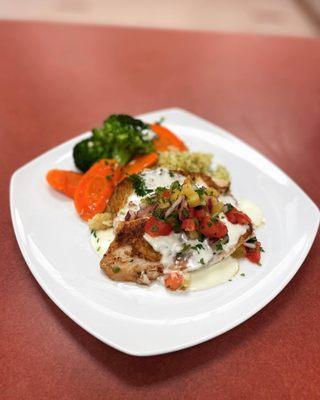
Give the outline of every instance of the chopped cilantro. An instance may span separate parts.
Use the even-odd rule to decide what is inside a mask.
[[[161,220],[165,219],[164,218],[165,211],[162,209],[158,208],[156,209],[152,212],[152,214],[153,216]]]
[[[214,223],[218,221],[218,217],[219,213],[214,213],[211,218],[211,221]]]
[[[170,188],[172,191],[176,190],[180,190],[181,188],[181,183],[180,185],[179,181],[175,180],[177,181],[174,181],[170,186]]]
[[[142,196],[146,196],[149,193],[153,191],[151,190],[146,188],[145,183],[145,182],[141,176],[137,174],[133,174],[129,176],[129,177],[137,194],[138,195],[142,197]]]
[[[204,249],[203,245],[200,243],[196,244],[196,245],[191,247],[191,249],[196,250],[198,254],[200,253],[200,249]]]
[[[159,196],[162,194],[163,194],[164,191],[167,190],[165,187],[157,187],[155,190],[156,195]]]
[[[195,190],[195,191],[199,196],[201,199],[203,196],[206,192],[206,191],[205,187],[200,187],[196,189]]]
[[[232,204],[228,203],[226,204],[225,205],[226,211],[224,212],[228,212],[231,211],[234,207]]]

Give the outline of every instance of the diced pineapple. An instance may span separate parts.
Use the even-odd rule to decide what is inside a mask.
[[[220,213],[222,210],[224,206],[225,205],[221,202],[217,202],[216,204],[213,204],[213,213]]]
[[[202,202],[198,193],[195,192],[190,195],[187,196],[187,201],[188,205],[192,207],[196,207],[202,204]]]
[[[192,184],[187,183],[184,183],[182,187],[182,193],[186,196],[188,197],[194,194],[195,192],[191,185]]]
[[[170,202],[166,201],[160,201],[159,203],[159,207],[162,209],[169,208],[170,206]]]
[[[219,193],[215,188],[209,187],[207,188],[206,189],[206,193],[209,195],[214,197],[214,200],[217,196],[218,198]]]

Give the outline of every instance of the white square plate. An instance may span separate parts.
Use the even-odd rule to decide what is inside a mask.
[[[249,318],[274,298],[292,278],[303,262],[314,240],[319,225],[319,210],[306,194],[283,172],[258,152],[222,129],[181,109],[168,109],[140,116],[150,122],[165,116],[166,125],[183,138],[192,150],[212,152],[216,160],[227,166],[231,173],[233,193],[239,198],[251,199],[263,209],[267,224],[257,232],[266,251],[260,268],[246,262],[242,263],[241,268],[246,274],[222,285],[204,291],[178,294],[167,292],[156,283],[147,289],[133,284],[117,283],[108,279],[99,268],[99,259],[91,247],[88,227],[76,214],[72,201],[49,188],[45,180],[46,171],[53,168],[73,169],[72,148],[87,133],[54,148],[16,171],[11,179],[10,198],[12,219],[19,246],[32,273],[48,296],[71,318],[83,328],[102,341],[125,353],[142,356],[166,353],[192,346],[218,336]]]

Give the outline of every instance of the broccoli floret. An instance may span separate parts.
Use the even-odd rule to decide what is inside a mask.
[[[100,140],[93,140],[93,138],[89,138],[84,140],[80,142],[74,147],[73,152],[73,156],[75,164],[80,170],[84,172],[88,170],[94,163],[100,159],[108,156],[106,151],[105,146]]]
[[[104,121],[102,128],[92,130],[92,137],[76,145],[74,149],[74,159],[77,167],[84,171],[90,167],[94,162],[103,157],[112,158],[118,161],[120,165],[124,165],[130,161],[135,155],[150,153],[154,149],[152,140],[148,139],[148,125],[143,122],[128,115],[119,114],[117,115],[111,115],[108,119]]]

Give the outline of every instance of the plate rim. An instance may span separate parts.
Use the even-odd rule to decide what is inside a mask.
[[[137,356],[147,356],[164,354],[184,349],[204,342],[214,338],[232,329],[253,316],[276,297],[292,279],[302,265],[314,242],[318,230],[320,217],[318,208],[313,201],[299,185],[278,166],[257,150],[226,130],[198,116],[175,106],[174,108],[161,109],[137,116],[145,119],[153,114],[168,114],[173,113],[184,114],[184,118],[199,120],[204,127],[196,127],[192,122],[185,124],[188,128],[207,130],[213,129],[221,134],[226,138],[238,141],[257,153],[261,157],[270,163],[284,175],[288,179],[290,184],[303,195],[304,199],[308,202],[316,217],[313,227],[313,231],[308,233],[308,245],[306,245],[294,264],[294,266],[280,283],[272,288],[260,303],[254,305],[241,317],[236,320],[233,318],[229,324],[225,324],[223,328],[217,333],[204,335],[188,342],[184,342],[179,346],[175,345],[171,347],[168,346],[164,349],[158,349],[143,351],[141,349],[136,351],[114,342],[103,336],[90,327],[84,325],[80,319],[64,306],[59,300],[59,296],[55,296],[41,277],[29,256],[27,246],[25,246],[18,230],[17,223],[14,213],[14,204],[13,191],[16,180],[20,172],[28,168],[43,158],[49,153],[67,145],[89,134],[89,132],[82,133],[46,151],[20,167],[12,174],[10,181],[10,212],[15,235],[21,252],[30,271],[42,289],[48,296],[63,312],[83,329],[91,334],[98,339],[116,349],[127,354]],[[179,122],[175,124],[182,126]]]

